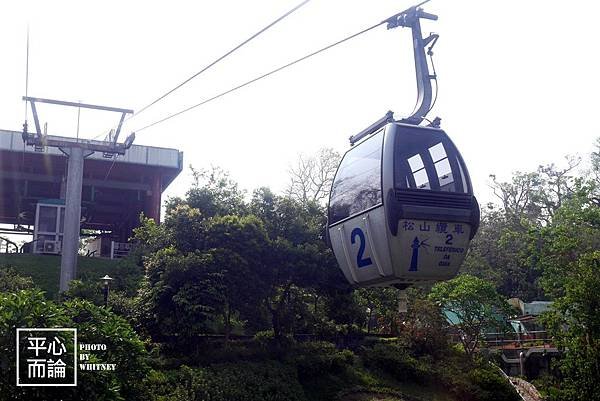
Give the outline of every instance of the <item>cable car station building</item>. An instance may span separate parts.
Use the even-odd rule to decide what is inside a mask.
[[[124,156],[105,158],[102,153],[96,152],[85,158],[83,170],[83,182],[81,200],[81,230],[90,230],[99,237],[91,243],[94,256],[116,257],[121,250],[128,250],[127,242],[132,235],[132,230],[139,225],[140,212],[159,223],[162,193],[178,175],[182,171],[183,153],[175,149],[133,145]],[[26,251],[38,253],[60,253],[62,236],[64,228],[67,158],[60,150],[54,147],[33,148],[24,144],[21,132],[0,130],[0,224],[13,226],[1,229],[5,233],[28,233],[33,235],[33,241]]]

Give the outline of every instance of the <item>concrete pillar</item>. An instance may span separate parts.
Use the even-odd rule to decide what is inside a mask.
[[[81,202],[84,160],[82,148],[74,147],[69,150],[66,196],[66,203],[64,232],[63,236],[60,279],[60,292],[67,291],[71,280],[75,279],[77,266],[77,258],[79,246],[80,222],[81,216]]]

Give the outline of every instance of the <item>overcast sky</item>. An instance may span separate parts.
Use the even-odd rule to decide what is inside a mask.
[[[477,195],[484,202],[492,198],[487,185],[490,172],[507,179],[513,170],[531,170],[542,164],[561,161],[564,154],[588,154],[600,132],[597,126],[600,59],[597,52],[599,2],[587,1],[519,0],[492,1],[432,0],[424,10],[440,15],[438,22],[424,22],[423,32],[435,31],[441,36],[434,50],[440,86],[439,99],[429,117],[442,116],[442,125],[461,151],[469,167]],[[54,1],[3,2],[0,29],[0,128],[20,130],[24,119],[26,29],[30,26],[29,95],[135,109],[140,109],[300,2],[296,0],[212,1]],[[263,185],[282,192],[288,181],[287,169],[300,152],[311,153],[324,146],[346,151],[348,138],[392,110],[400,117],[411,112],[416,94],[410,30],[398,28],[388,31],[382,27],[271,77],[141,133],[137,136],[136,144],[180,148],[184,153],[185,171],[171,186],[166,195],[182,195],[190,184],[189,163],[197,167],[222,166],[248,191]],[[404,0],[314,0],[223,62],[126,124],[125,133],[193,104],[384,19],[412,5]],[[41,122],[48,122],[49,133],[68,136],[76,133],[76,110],[50,106],[40,106]],[[80,135],[89,138],[105,133],[117,122],[118,114],[82,111]]]

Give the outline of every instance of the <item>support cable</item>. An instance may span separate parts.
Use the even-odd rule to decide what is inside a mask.
[[[236,91],[265,78],[321,53],[370,31],[389,21],[385,20],[380,22],[342,39],[304,56],[261,75],[225,91],[187,108],[174,113],[134,131],[137,133],[146,129],[154,126],[194,109],[213,101],[228,94]]]
[[[27,29],[26,50],[26,61],[25,82],[25,95],[27,98],[28,94],[29,70],[29,25],[27,25]],[[29,103],[25,102],[25,124],[27,123],[28,111],[28,104]]]
[[[304,0],[293,8],[245,40],[218,58],[198,72],[193,75],[181,83],[159,97],[132,115],[129,119],[134,117],[140,114],[147,109],[158,102],[177,90],[224,59],[263,33],[278,23],[310,1],[311,0]]]

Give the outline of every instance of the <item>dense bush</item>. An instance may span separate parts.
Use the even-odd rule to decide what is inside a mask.
[[[413,354],[418,356],[429,355],[440,358],[446,353],[449,347],[448,338],[448,323],[440,311],[439,307],[429,300],[415,296],[410,300],[412,301],[406,319],[403,321],[399,335],[400,340],[410,349]]]
[[[40,397],[29,387],[16,387],[16,329],[24,327],[69,327],[69,320],[62,309],[53,303],[46,300],[44,293],[38,290],[22,290],[17,292],[2,294],[0,298],[0,399],[11,400],[27,400],[60,399],[69,395],[73,391],[67,388],[55,388],[47,387],[44,396]]]
[[[297,368],[299,377],[302,380],[329,374],[338,374],[343,373],[346,367],[353,365],[355,356],[350,350],[337,350],[333,344],[325,342],[311,342],[300,344],[295,348],[294,353],[293,362]]]
[[[514,389],[510,384],[501,374],[498,368],[481,358],[477,358],[473,360],[469,360],[463,351],[454,351],[447,354],[444,359],[436,363],[435,377],[449,392],[462,401],[518,401],[520,398]]]
[[[159,372],[155,371],[149,374],[145,384],[154,401],[188,401],[192,400],[221,401],[306,401],[303,390],[298,381],[295,368],[273,361],[259,363],[251,362],[240,362],[233,364],[220,364],[205,368],[191,368],[184,366],[176,370]]]
[[[133,400],[138,396],[141,390],[139,383],[144,378],[147,367],[145,363],[145,356],[146,352],[143,344],[131,327],[124,319],[116,315],[107,309],[95,306],[89,302],[81,300],[66,301],[62,306],[66,314],[73,323],[73,327],[78,327],[78,343],[105,344],[108,350],[99,353],[95,353],[99,360],[103,362],[116,364],[117,372],[107,372],[102,384],[109,384],[111,389],[117,388],[121,396],[128,400]],[[87,372],[81,371],[80,375],[85,385],[87,379],[95,385],[98,381],[98,372]]]
[[[33,280],[29,277],[19,275],[15,269],[9,266],[0,268],[0,292],[10,292],[25,289],[33,288],[34,286]]]
[[[365,348],[361,354],[365,365],[370,368],[379,370],[390,375],[395,379],[402,382],[410,381],[408,382],[426,383],[429,377],[433,377],[432,367],[423,361],[410,355],[406,347],[396,343],[379,343],[370,348]]]
[[[144,361],[145,349],[136,334],[125,321],[108,310],[96,306],[89,302],[80,300],[71,300],[59,305],[45,299],[43,292],[36,290],[24,290],[17,292],[4,294],[0,299],[0,399],[15,400],[83,399],[106,400],[142,400],[147,398],[140,384],[146,370]],[[92,361],[104,363],[115,363],[117,371],[78,371],[78,388],[66,387],[15,387],[16,328],[26,327],[54,328],[52,327],[78,328],[78,343],[106,344],[107,351],[94,353]]]
[[[477,395],[476,399],[483,401],[515,401],[520,399],[515,392],[507,382],[505,378],[500,375],[497,369],[483,366],[474,369],[469,372],[468,377],[470,381],[477,388],[476,395]]]

